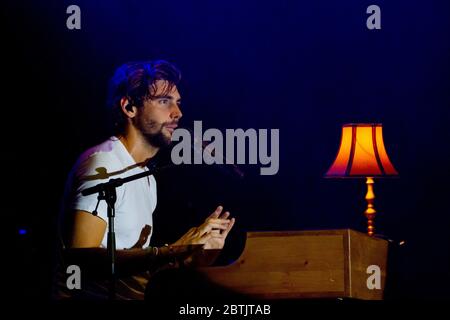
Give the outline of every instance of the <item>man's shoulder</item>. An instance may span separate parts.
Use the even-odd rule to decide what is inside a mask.
[[[101,173],[109,174],[115,171],[121,170],[123,166],[121,159],[120,141],[116,138],[113,137],[87,150],[80,155],[75,165],[75,171],[80,175],[96,174]]]

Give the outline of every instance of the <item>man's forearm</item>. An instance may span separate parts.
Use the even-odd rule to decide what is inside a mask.
[[[208,250],[204,250],[197,252],[198,253],[192,255],[183,261],[184,266],[195,267],[206,267],[210,266],[214,263],[221,252],[221,249],[206,249]]]
[[[115,268],[117,276],[125,276],[140,272],[157,269],[170,261],[170,257],[161,253],[159,249],[154,250],[150,249],[140,249],[116,250],[116,255]],[[64,261],[66,265],[74,264],[79,266],[87,276],[97,278],[108,278],[111,271],[110,259],[107,250],[103,248],[73,248],[64,250]]]

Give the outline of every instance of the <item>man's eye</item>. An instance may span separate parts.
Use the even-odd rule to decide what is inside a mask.
[[[169,103],[169,99],[161,99],[160,98],[159,103],[165,105]]]

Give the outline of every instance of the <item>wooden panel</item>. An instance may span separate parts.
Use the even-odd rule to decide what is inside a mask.
[[[313,235],[317,233],[292,232],[262,232],[258,233],[249,233],[244,251],[240,258],[231,266],[207,268],[206,272],[209,278],[214,282],[236,291],[253,296],[271,298],[288,297],[315,296],[325,291],[336,296],[342,296],[345,290],[344,275],[344,260],[343,235],[335,232],[328,234],[323,234],[319,237]]]
[[[378,264],[385,274],[387,249],[386,241],[371,238],[364,234],[348,230],[326,230],[324,231],[253,232],[247,234],[246,246],[240,258],[234,263],[228,266],[204,268],[200,269],[212,282],[242,294],[254,297],[275,299],[280,298],[351,297],[365,299],[381,299],[383,290],[374,291],[367,288],[366,284],[368,263]]]
[[[351,261],[349,273],[351,280],[349,296],[361,299],[382,299],[385,286],[388,244],[385,240],[367,236],[367,235],[351,230],[349,230],[350,256]],[[367,285],[367,279],[371,275],[367,273],[368,266],[376,266],[380,268],[381,274],[381,286],[378,290],[377,288],[369,289]]]

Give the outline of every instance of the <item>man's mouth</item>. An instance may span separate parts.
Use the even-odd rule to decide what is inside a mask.
[[[165,127],[170,133],[174,133],[172,132],[179,126],[176,124],[169,124],[171,125],[166,125]]]

